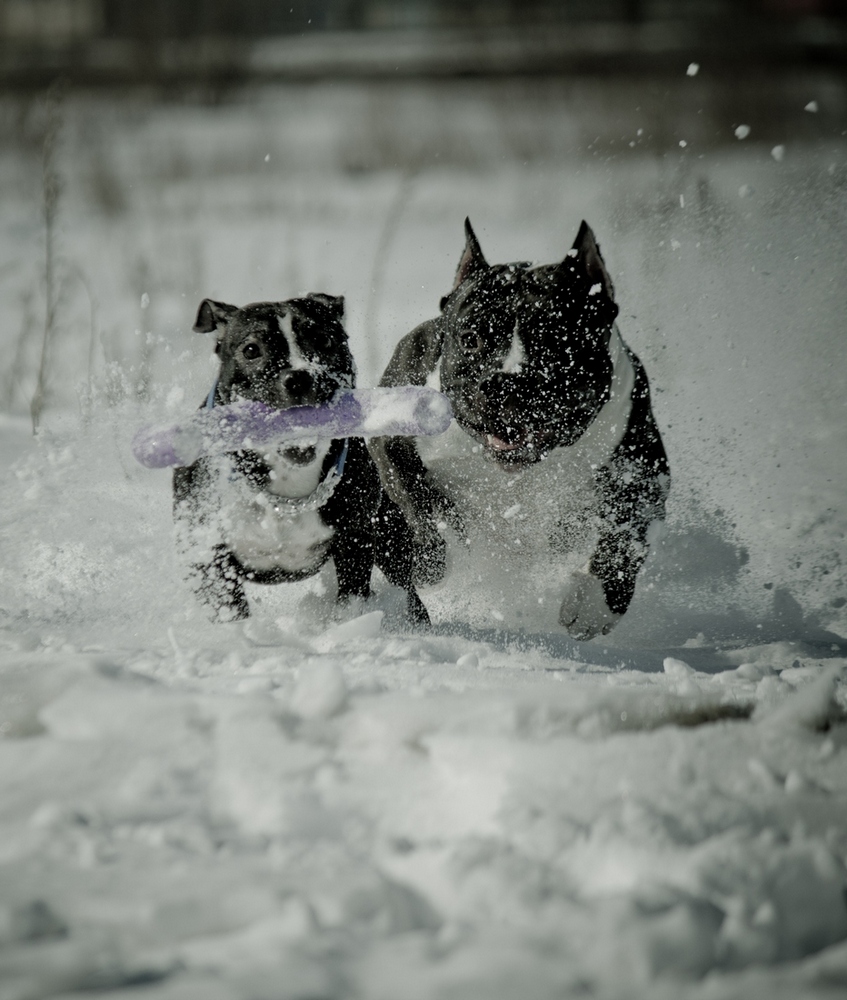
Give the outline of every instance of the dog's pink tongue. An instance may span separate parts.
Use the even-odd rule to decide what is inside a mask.
[[[510,443],[492,434],[487,434],[487,444],[490,449],[497,451],[509,451],[514,450],[520,447],[520,443]]]

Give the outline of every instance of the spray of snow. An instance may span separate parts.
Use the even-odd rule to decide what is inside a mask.
[[[6,996],[280,997],[463,998],[824,996],[847,978],[845,698],[845,425],[841,367],[844,303],[843,145],[795,142],[780,166],[749,143],[672,163],[634,149],[596,170],[596,161],[508,158],[485,138],[510,108],[458,87],[462,145],[482,143],[485,172],[461,162],[416,173],[369,329],[364,321],[380,224],[398,186],[395,172],[347,170],[333,151],[354,149],[371,107],[358,90],[316,87],[291,100],[193,109],[153,105],[138,117],[103,102],[69,107],[64,250],[90,278],[95,320],[81,285],[69,285],[42,433],[33,442],[25,415],[33,368],[25,292],[40,266],[34,175],[26,153],[3,150],[5,231],[3,334],[14,375],[10,414],[0,418],[0,971]],[[474,218],[490,260],[561,259],[580,217],[591,220],[616,285],[622,335],[646,365],[674,476],[667,523],[656,535],[631,609],[610,635],[581,645],[546,618],[591,526],[569,523],[560,559],[542,551],[538,494],[501,473],[481,494],[475,558],[451,544],[459,600],[444,587],[423,594],[437,625],[426,635],[390,629],[401,597],[376,575],[373,601],[334,611],[332,569],[302,584],[250,590],[255,615],[247,625],[210,625],[186,588],[173,545],[169,472],[143,469],[129,451],[134,430],[148,422],[175,422],[204,399],[215,372],[207,341],[189,331],[198,300],[274,300],[312,289],[343,293],[363,383],[375,382],[398,337],[432,312],[451,282],[465,213]],[[397,129],[438,131],[446,105],[399,87]],[[568,124],[541,108],[519,122],[542,141]],[[271,149],[269,135],[303,138]],[[92,121],[111,123],[100,140]]]

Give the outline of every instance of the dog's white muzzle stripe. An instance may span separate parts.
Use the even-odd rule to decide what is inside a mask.
[[[502,369],[502,373],[519,373],[526,359],[526,355],[524,345],[519,332],[519,325],[517,321],[514,327],[510,349],[503,362]]]
[[[306,370],[313,373],[327,370],[325,367],[307,358],[301,351],[293,329],[292,318],[289,313],[276,316],[279,329],[285,338],[289,348],[289,360],[284,371]]]

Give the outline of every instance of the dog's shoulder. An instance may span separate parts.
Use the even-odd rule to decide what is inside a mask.
[[[346,440],[347,450],[343,468],[342,482],[346,481],[347,485],[361,484],[367,487],[379,482],[376,470],[363,438],[357,437],[351,437]],[[338,446],[343,447],[340,441]]]
[[[441,354],[445,328],[444,319],[440,316],[433,319],[425,321],[400,340],[384,373],[380,382],[380,386],[424,385],[436,366]]]
[[[650,386],[646,370],[637,356],[630,348],[625,347],[634,371],[634,382],[630,396],[631,402],[629,417],[625,431],[616,449],[613,458],[635,459],[654,474],[666,477],[671,474],[668,459],[652,409]]]
[[[321,515],[328,524],[336,525],[367,520],[374,515],[380,503],[382,489],[377,469],[363,439],[354,437],[347,440],[347,449],[340,478],[336,487],[328,501],[321,509]],[[339,452],[333,447],[326,461],[325,471],[328,472],[337,461]]]

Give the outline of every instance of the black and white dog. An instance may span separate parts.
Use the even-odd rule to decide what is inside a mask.
[[[279,444],[271,450],[244,450],[217,458],[202,457],[189,467],[176,469],[172,478],[179,545],[192,565],[195,589],[216,620],[237,620],[250,616],[243,581],[271,584],[311,577],[331,558],[337,574],[339,603],[369,596],[372,567],[376,563],[391,583],[407,591],[407,618],[414,623],[428,623],[428,615],[411,581],[411,533],[399,509],[384,492],[375,466],[361,438]],[[326,404],[339,389],[354,386],[355,368],[342,321],[344,300],[319,293],[280,302],[255,303],[241,308],[209,300],[201,302],[194,327],[196,332],[216,334],[220,373],[205,405],[223,405],[242,399],[260,401],[278,409]]]
[[[612,283],[591,228],[583,221],[573,247],[559,264],[531,267],[527,262],[489,266],[467,219],[466,244],[451,293],[441,300],[441,315],[418,326],[399,343],[381,381],[382,386],[434,383],[451,399],[455,417],[453,438],[435,444],[398,438],[374,438],[369,444],[387,490],[406,515],[415,535],[415,581],[434,584],[444,578],[447,561],[464,560],[465,573],[450,606],[456,608],[470,590],[501,582],[489,595],[490,614],[498,621],[546,614],[580,640],[607,633],[629,606],[648,545],[648,528],[663,516],[669,485],[669,464],[651,409],[648,381],[643,366],[620,338]],[[451,524],[465,545],[445,546]],[[580,549],[588,562],[568,566]]]

